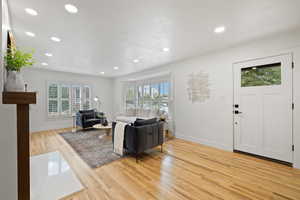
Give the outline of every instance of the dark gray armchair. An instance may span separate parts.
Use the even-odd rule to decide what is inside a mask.
[[[90,128],[97,124],[101,124],[105,123],[106,119],[106,118],[103,113],[96,112],[95,110],[82,110],[76,113],[76,126],[82,127],[83,129],[88,128]]]

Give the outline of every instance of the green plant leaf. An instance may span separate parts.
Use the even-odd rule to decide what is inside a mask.
[[[5,56],[4,57],[6,69],[9,71],[19,71],[24,67],[30,67],[34,64],[33,53],[35,52],[24,52],[16,48],[8,48]]]

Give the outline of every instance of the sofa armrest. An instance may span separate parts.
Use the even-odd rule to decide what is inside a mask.
[[[143,126],[135,127],[136,131],[136,145],[137,143],[136,149],[137,153],[140,153],[148,149],[155,147],[159,145],[162,145],[164,141],[163,136],[163,124],[162,122],[158,122],[153,124]]]
[[[126,125],[125,127],[124,134],[124,148],[129,152],[134,152],[136,151],[135,146],[136,148],[136,132],[135,127],[134,127],[130,125]],[[114,138],[116,122],[112,122],[112,141],[114,145]]]
[[[95,112],[95,119],[99,119],[101,122],[100,121],[101,124],[106,123],[104,122],[108,119],[104,116],[106,115],[102,112]]]
[[[133,153],[137,153],[138,141],[137,136],[137,132],[135,127],[130,125],[127,125],[125,128],[124,142],[124,146],[126,150],[127,151]]]
[[[95,112],[95,118],[100,119],[106,118],[105,117],[105,116],[103,112]]]

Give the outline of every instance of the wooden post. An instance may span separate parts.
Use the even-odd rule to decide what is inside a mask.
[[[17,144],[18,150],[17,148],[18,160],[18,184],[18,196],[18,200],[30,200],[30,152],[29,145],[30,141],[29,122],[29,105],[27,104],[18,104],[17,107]]]
[[[30,141],[29,118],[29,104],[36,104],[36,93],[28,92],[3,92],[3,104],[17,104],[17,157],[18,189],[18,200],[30,200]]]

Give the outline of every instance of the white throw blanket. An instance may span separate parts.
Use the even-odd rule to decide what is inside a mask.
[[[117,122],[115,127],[114,134],[114,152],[122,156],[123,154],[123,149],[124,137],[125,127],[127,124],[128,123],[118,122]]]

